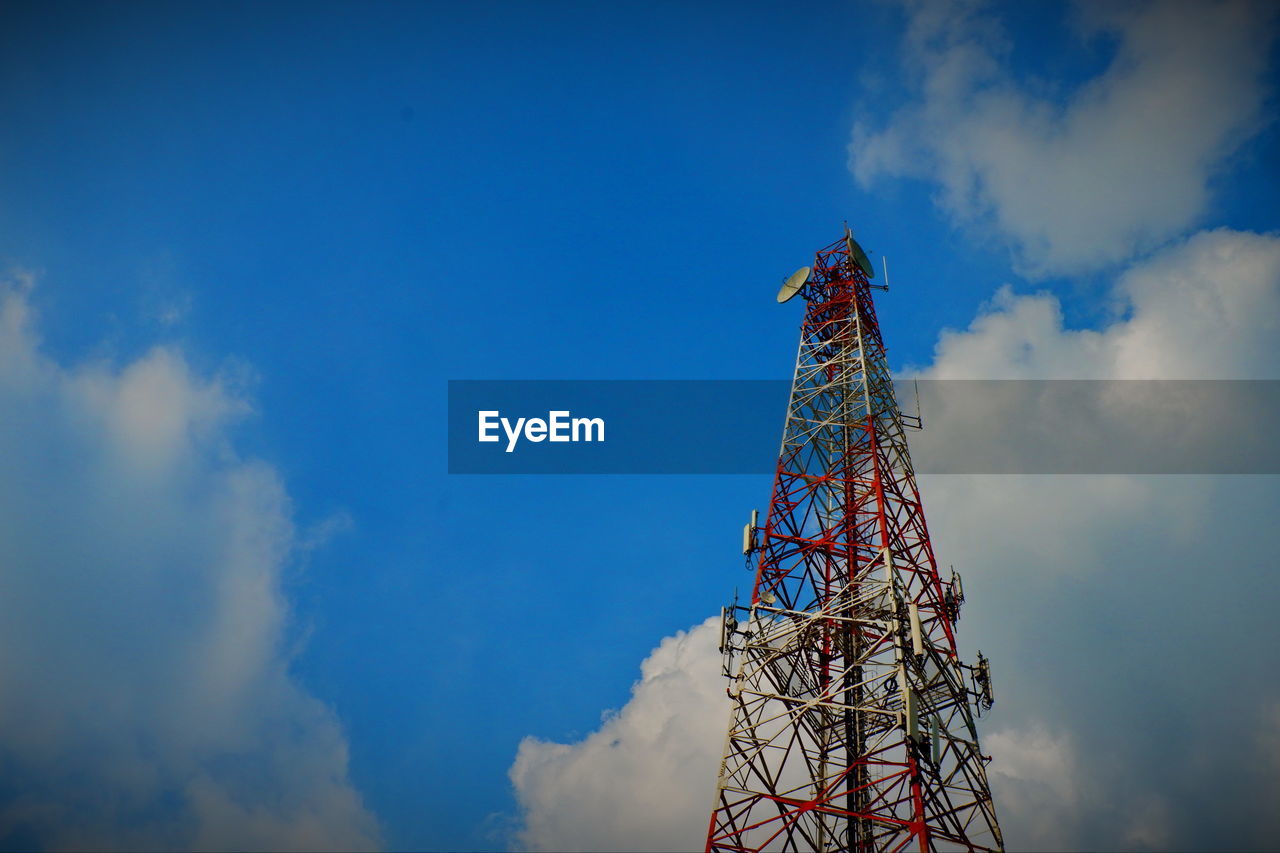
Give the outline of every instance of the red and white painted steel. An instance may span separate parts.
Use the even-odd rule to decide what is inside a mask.
[[[750,604],[726,608],[722,635],[732,708],[705,850],[710,851],[797,851],[1000,850],[1002,844],[974,719],[992,700],[989,667],[981,654],[973,666],[960,661],[954,635],[963,594],[957,577],[941,580],[906,442],[904,418],[897,405],[867,273],[853,258],[855,244],[847,236],[818,252],[812,274],[800,292],[807,304],[771,503],[763,527],[749,529],[745,546],[754,556],[756,573]]]

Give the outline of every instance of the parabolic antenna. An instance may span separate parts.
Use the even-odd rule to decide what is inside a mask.
[[[874,269],[862,248],[853,237],[847,225],[846,226],[846,242],[849,256],[865,274],[869,279],[874,277]]]
[[[786,302],[792,298],[809,279],[811,272],[811,267],[804,266],[794,272],[783,284],[777,295],[777,302],[782,303]]]

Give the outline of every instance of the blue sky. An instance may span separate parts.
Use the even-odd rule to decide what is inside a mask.
[[[1101,329],[1114,320],[1110,287],[1126,265],[1202,227],[1264,233],[1278,228],[1280,133],[1273,121],[1276,63],[1250,78],[1265,106],[1249,120],[1221,119],[1225,141],[1188,156],[1208,190],[1183,219],[1107,258],[1028,254],[1029,238],[992,221],[1003,202],[947,202],[945,155],[907,151],[912,162],[851,174],[849,146],[857,125],[876,135],[922,97],[907,28],[921,13],[889,4],[558,3],[4,5],[0,40],[0,261],[36,281],[26,294],[48,363],[121,374],[159,347],[180,355],[194,386],[218,376],[229,398],[252,407],[217,430],[237,459],[270,465],[289,497],[277,507],[299,530],[279,568],[282,634],[275,648],[297,686],[333,711],[349,755],[349,779],[391,849],[490,849],[503,845],[518,807],[506,774],[524,737],[576,742],[627,701],[640,663],[663,638],[700,622],[747,581],[734,545],[746,513],[767,500],[767,477],[464,477],[445,474],[447,379],[785,379],[794,355],[798,308],[773,303],[778,281],[851,224],[866,247],[888,257],[894,288],[878,302],[894,366],[930,366],[943,329],[967,329],[1005,282],[1015,295],[1051,292],[1069,328]],[[1127,24],[1082,35],[1076,7],[1047,3],[996,6],[1004,83],[1056,111],[1113,64]],[[49,841],[38,827],[0,825],[10,847]],[[135,831],[152,819],[146,809],[103,820]],[[933,133],[945,116],[901,120],[906,133]],[[80,626],[52,619],[43,628],[75,636]]]

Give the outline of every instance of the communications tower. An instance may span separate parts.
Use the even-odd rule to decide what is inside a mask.
[[[919,416],[904,416],[898,407],[872,299],[874,270],[846,226],[844,237],[817,252],[813,268],[801,268],[782,286],[779,303],[799,293],[807,302],[786,421],[768,515],[762,528],[755,514],[744,532],[744,551],[757,569],[750,604],[725,608],[721,639],[732,709],[706,845],[706,851],[800,851],[1001,850],[1002,844],[974,719],[993,702],[989,665],[980,652],[973,666],[960,662],[954,634],[964,594],[957,574],[940,579],[905,438],[905,426],[920,427]]]

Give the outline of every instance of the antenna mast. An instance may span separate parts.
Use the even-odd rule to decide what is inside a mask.
[[[974,720],[993,701],[989,663],[980,653],[975,667],[959,661],[954,631],[964,593],[939,577],[871,295],[874,270],[846,226],[846,236],[818,252],[811,273],[793,276],[783,288],[805,296],[806,310],[771,504],[764,526],[749,525],[756,575],[750,603],[726,608],[722,640],[732,711],[705,851],[798,851],[1001,850],[1002,845]]]

